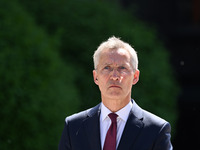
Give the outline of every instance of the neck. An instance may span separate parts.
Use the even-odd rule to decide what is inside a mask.
[[[109,110],[113,112],[117,112],[118,111],[124,107],[130,102],[131,98],[130,97],[123,99],[106,99],[102,97],[102,102]]]

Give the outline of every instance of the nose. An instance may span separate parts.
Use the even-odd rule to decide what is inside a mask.
[[[116,81],[119,80],[120,76],[119,78],[119,71],[118,73],[117,69],[113,69],[111,73],[111,79]]]

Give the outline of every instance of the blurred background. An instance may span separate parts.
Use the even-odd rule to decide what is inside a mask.
[[[32,1],[28,0],[0,0],[0,120],[0,150],[5,150],[9,149],[18,150],[24,149],[33,150],[42,150],[46,149],[53,150],[57,149],[64,125],[64,121],[65,117],[98,104],[101,100],[98,88],[93,82],[92,72],[93,68],[92,56],[99,44],[114,35],[131,44],[138,53],[139,61],[139,69],[141,73],[140,82],[134,86],[132,96],[139,105],[145,109],[160,116],[171,123],[172,129],[172,142],[175,149],[195,149],[198,145],[200,140],[198,126],[200,111],[199,91],[200,75],[199,58],[200,44],[200,0],[106,0],[36,0]]]

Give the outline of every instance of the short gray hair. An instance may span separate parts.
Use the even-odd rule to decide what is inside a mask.
[[[94,63],[94,67],[96,70],[99,63],[100,56],[102,51],[106,49],[110,49],[111,50],[116,49],[116,50],[120,48],[124,49],[128,51],[131,57],[131,65],[133,69],[134,73],[138,68],[138,59],[136,51],[127,43],[121,40],[119,39],[121,38],[117,38],[114,36],[112,37],[111,37],[106,41],[101,43],[100,45],[94,53],[93,58]]]

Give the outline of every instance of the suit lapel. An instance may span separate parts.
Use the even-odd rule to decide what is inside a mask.
[[[99,119],[100,109],[100,105],[97,105],[97,106],[93,108],[89,111],[88,112],[88,117],[84,122],[84,128],[86,133],[86,137],[89,141],[87,142],[89,142],[89,146],[91,150],[101,150],[100,135],[100,130]]]
[[[143,127],[143,122],[141,121],[142,119],[142,110],[133,100],[133,107],[129,115],[129,117],[125,126],[120,142],[118,146],[117,150],[129,150],[134,143]]]

